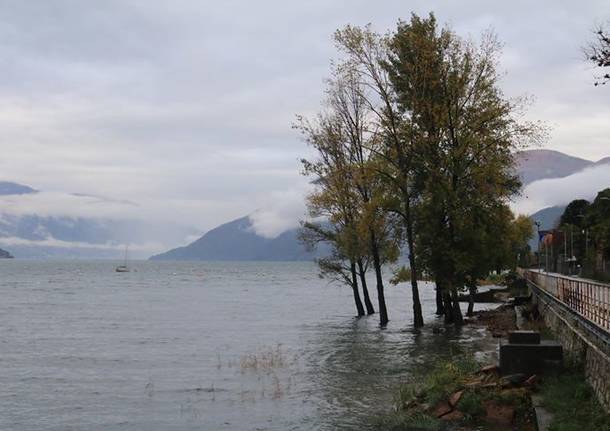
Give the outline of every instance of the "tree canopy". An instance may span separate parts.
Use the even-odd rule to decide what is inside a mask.
[[[585,53],[589,61],[593,63],[597,67],[603,69],[602,75],[597,78],[594,85],[604,85],[610,81],[610,72],[608,72],[606,68],[610,68],[610,31],[601,26],[595,31],[595,40],[585,49]]]
[[[395,260],[403,244],[408,251],[409,274],[412,289],[414,326],[423,325],[417,280],[422,270],[437,282],[437,303],[449,322],[462,323],[457,292],[466,287],[472,289],[491,271],[515,267],[518,254],[525,253],[532,226],[530,219],[514,217],[508,205],[521,187],[514,170],[514,153],[540,136],[539,125],[522,120],[525,99],[509,99],[500,91],[498,65],[500,45],[492,32],[483,33],[478,43],[461,38],[448,27],[439,27],[434,14],[423,18],[413,14],[408,22],[399,22],[395,32],[382,36],[365,27],[348,26],[335,32],[335,41],[342,58],[335,63],[321,112],[312,120],[299,117],[297,127],[316,151],[315,159],[304,161],[304,173],[313,178],[315,190],[308,199],[311,216],[324,218],[334,226],[331,237],[336,251],[333,261],[344,259],[350,264],[332,268],[350,268],[351,276],[345,280],[355,280],[354,265],[361,261],[371,262],[375,273],[381,325],[387,322],[381,265]]]

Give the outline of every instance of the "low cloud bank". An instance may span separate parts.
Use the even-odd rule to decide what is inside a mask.
[[[10,249],[24,247],[35,248],[72,249],[93,252],[98,251],[105,256],[114,251],[123,250],[127,243],[134,255],[141,258],[184,244],[202,231],[190,222],[196,219],[196,215],[205,212],[205,202],[172,201],[147,201],[136,203],[95,196],[43,191],[33,194],[0,196],[0,245]]]
[[[600,190],[610,187],[610,163],[591,167],[572,175],[562,178],[538,180],[528,185],[522,192],[521,196],[511,205],[514,212],[521,214],[532,214],[544,208],[561,205],[566,205],[574,199],[593,199]],[[252,226],[252,231],[266,238],[274,238],[287,230],[298,227],[300,220],[307,218],[305,203],[305,197],[314,187],[306,182],[298,187],[287,191],[271,193],[259,208],[261,208],[249,216]]]
[[[17,195],[0,195],[0,246],[11,247],[50,247],[64,249],[98,250],[111,252],[122,250],[127,243],[136,256],[142,257],[187,244],[199,238],[203,232],[227,221],[218,214],[214,214],[219,202],[214,201],[173,199],[169,200],[153,200],[144,198],[136,202],[91,195],[41,191],[35,194]],[[297,185],[284,190],[278,190],[251,202],[252,206],[260,208],[249,215],[252,232],[267,238],[273,238],[290,229],[298,227],[300,221],[306,217],[305,197],[313,187],[303,178]],[[38,217],[28,220],[29,224],[38,222],[40,226],[29,226],[28,234],[21,236],[16,229],[23,217]],[[49,223],[63,228],[59,238],[45,228]]]
[[[285,191],[272,192],[264,201],[258,210],[248,216],[252,224],[251,229],[258,235],[268,238],[274,238],[286,231],[298,227],[301,220],[305,218],[307,214],[305,202],[306,195],[312,190],[312,186],[304,181],[298,187]]]
[[[129,243],[132,250],[142,256],[147,253],[157,253],[176,246],[187,244],[198,238],[205,230],[227,221],[223,219],[215,220],[209,211],[219,202],[196,200],[143,200],[136,203],[95,196],[43,191],[35,194],[0,196],[0,229],[7,215],[16,217],[32,215],[43,217],[65,217],[77,219],[84,218],[102,221],[107,220],[132,220],[109,242],[68,241],[56,238],[51,234],[41,232],[41,238],[23,239],[7,231],[0,239],[0,246],[33,246],[111,250],[119,250],[124,247],[121,242]],[[535,181],[527,186],[512,206],[514,212],[530,214],[547,207],[567,204],[574,199],[593,199],[598,191],[610,186],[610,164],[591,167],[568,177]],[[258,209],[249,215],[252,232],[267,238],[274,238],[288,230],[298,227],[300,221],[307,218],[305,199],[314,187],[304,178],[297,185],[283,191],[279,190],[270,193],[262,199],[252,202]],[[234,208],[231,212],[239,214]]]
[[[92,243],[77,241],[63,241],[50,236],[40,240],[32,240],[16,237],[0,237],[0,246],[8,247],[15,246],[24,246],[47,247],[71,249],[86,249],[97,250],[116,251],[122,254],[125,249],[125,245],[110,242],[102,243]],[[129,244],[129,250],[133,252],[139,252],[148,254],[159,250],[164,245],[154,242],[140,244]]]
[[[547,179],[536,181],[528,185],[523,191],[521,196],[512,206],[514,211],[518,213],[531,214],[542,209],[553,206],[566,205],[573,200],[578,199],[585,199],[589,200],[593,199],[600,190],[610,187],[610,164],[603,164],[605,165],[595,166],[564,178]]]

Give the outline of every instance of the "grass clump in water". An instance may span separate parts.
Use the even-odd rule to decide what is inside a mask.
[[[281,345],[278,345],[274,348],[265,348],[255,353],[243,355],[240,360],[240,366],[243,373],[248,370],[253,371],[268,371],[270,370],[284,368],[291,364],[291,359],[287,353],[281,349]]]
[[[479,365],[472,357],[464,356],[450,361],[441,362],[437,364],[431,372],[426,376],[420,389],[423,393],[426,402],[433,405],[446,398],[461,388],[468,380],[472,378],[472,374],[479,369]]]
[[[555,377],[550,377],[544,381],[541,390],[544,405],[554,416],[549,431],[572,431],[599,430],[610,431],[610,415],[606,414],[596,398],[584,375],[581,371],[575,371]]]

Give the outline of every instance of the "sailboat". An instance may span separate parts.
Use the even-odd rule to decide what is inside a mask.
[[[128,246],[126,246],[125,251],[124,260],[124,264],[122,265],[117,266],[115,269],[116,272],[130,272],[130,270],[128,266],[127,266]]]

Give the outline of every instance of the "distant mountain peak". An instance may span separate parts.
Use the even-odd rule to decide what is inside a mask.
[[[535,181],[543,179],[560,178],[566,177],[582,170],[595,164],[594,162],[581,158],[568,155],[555,150],[539,149],[534,150],[527,150],[516,153],[515,158],[515,168],[519,175],[524,186]]]
[[[290,229],[274,238],[267,238],[256,233],[252,227],[252,223],[249,216],[244,216],[219,226],[207,232],[197,240],[183,247],[176,248],[150,258],[152,260],[193,260],[242,261],[288,261],[311,260],[317,256],[325,254],[326,250],[323,246],[319,252],[308,252],[298,239],[298,229]]]
[[[1,249],[0,250],[0,259],[9,259],[14,257],[7,251],[2,249]]]
[[[0,181],[0,195],[21,195],[26,194],[37,193],[38,191],[28,186],[12,182]]]
[[[596,164],[594,165],[601,165],[610,164],[610,156],[607,157],[603,158],[594,163]]]

